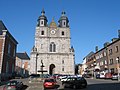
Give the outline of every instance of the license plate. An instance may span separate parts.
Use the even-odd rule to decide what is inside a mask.
[[[8,89],[11,89],[11,87],[8,87]]]
[[[48,85],[52,85],[52,83],[48,83]]]

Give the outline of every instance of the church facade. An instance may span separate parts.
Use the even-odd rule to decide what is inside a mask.
[[[74,49],[71,45],[70,31],[69,22],[69,21],[64,11],[63,11],[61,16],[59,20],[58,21],[58,26],[55,22],[53,18],[51,22],[48,26],[48,21],[46,15],[45,17],[45,12],[46,11],[42,10],[40,15],[37,21],[37,23],[35,35],[35,42],[33,47],[31,51],[30,58],[30,74],[37,74],[41,73],[42,70],[44,74],[69,74],[74,75],[75,71],[75,60]]]

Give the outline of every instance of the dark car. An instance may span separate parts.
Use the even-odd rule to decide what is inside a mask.
[[[49,89],[54,89],[56,85],[56,83],[57,83],[55,79],[51,78],[46,78],[48,79],[45,79],[43,84],[44,88],[44,90]]]
[[[114,73],[112,76],[112,80],[118,80],[118,73]]]
[[[96,74],[96,79],[100,79],[100,74]]]
[[[72,78],[67,78],[69,79],[64,82],[63,83],[64,88],[68,88],[67,87],[76,89],[79,88],[86,88],[87,84],[87,82],[85,78],[83,77],[70,77]]]
[[[23,86],[23,83],[19,81],[13,80],[14,81],[9,81],[3,88],[3,90],[21,90]]]
[[[91,78],[92,76],[92,74],[83,74],[82,76],[86,78]]]

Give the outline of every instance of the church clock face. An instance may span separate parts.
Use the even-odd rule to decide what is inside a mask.
[[[55,34],[57,32],[55,30],[51,30],[51,34]]]

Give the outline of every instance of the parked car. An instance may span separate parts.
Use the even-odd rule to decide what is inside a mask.
[[[112,80],[118,80],[118,73],[114,73],[112,76]]]
[[[48,79],[45,79],[43,84],[44,88],[44,90],[49,89],[54,89],[57,83],[55,79],[51,78],[46,78]]]
[[[105,77],[105,73],[100,73],[100,79],[104,79]]]
[[[112,74],[110,73],[106,73],[105,75],[105,79],[111,79],[112,78]]]
[[[70,77],[72,78],[68,78],[66,82],[65,80],[63,83],[64,88],[68,88],[67,87],[76,89],[79,88],[86,88],[87,84],[87,82],[85,78],[83,77]]]
[[[93,76],[90,74],[83,74],[82,76],[86,78],[91,78]]]
[[[14,81],[9,81],[3,88],[3,90],[21,90],[23,87],[23,83],[19,81],[13,80]]]
[[[96,79],[100,79],[100,74],[96,74]]]

